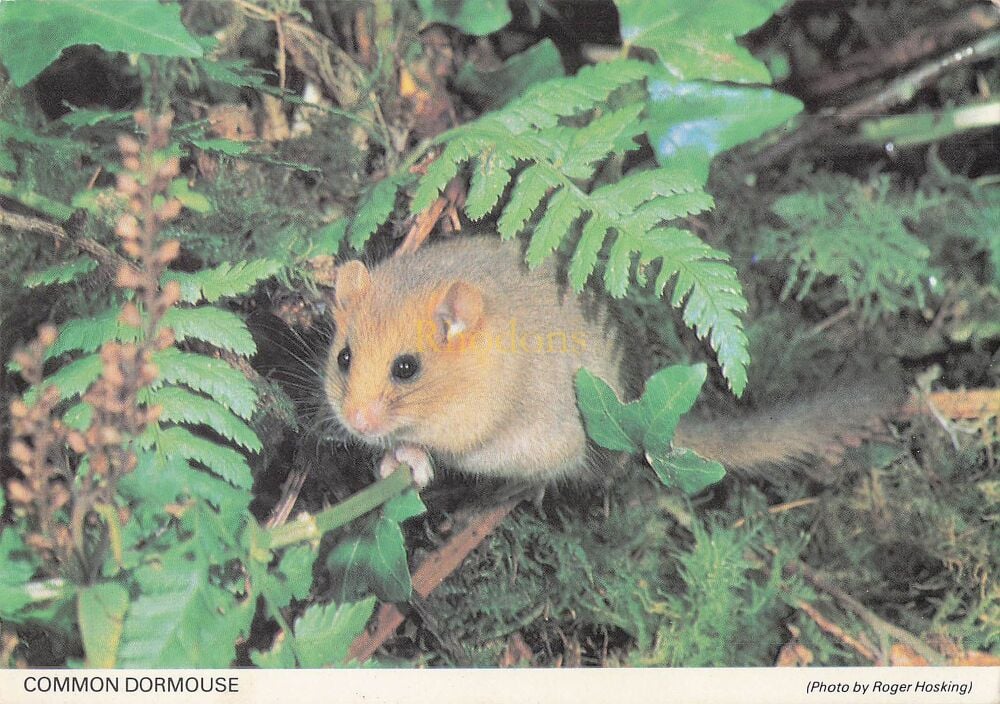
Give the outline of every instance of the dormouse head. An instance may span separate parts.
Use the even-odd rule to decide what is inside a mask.
[[[462,280],[413,282],[376,268],[370,271],[361,261],[351,261],[337,268],[334,301],[335,335],[325,370],[325,391],[335,417],[349,433],[370,444],[388,446],[404,441],[434,446],[441,419],[439,411],[451,404],[477,365],[461,342],[478,329],[484,318],[484,298],[479,288]]]

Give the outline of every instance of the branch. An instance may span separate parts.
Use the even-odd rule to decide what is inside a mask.
[[[808,88],[812,95],[823,97],[845,90],[864,81],[873,79],[890,71],[900,69],[950,46],[958,38],[995,29],[1000,23],[1000,11],[997,7],[980,5],[968,8],[939,23],[919,28],[887,47],[875,47],[856,53],[850,57],[841,71],[817,77]]]
[[[845,591],[833,583],[827,577],[801,562],[795,561],[785,565],[785,571],[802,575],[814,587],[831,595],[846,609],[860,618],[879,634],[885,635],[910,647],[933,665],[947,664],[944,657],[917,637],[904,629],[882,619]]]
[[[945,73],[953,69],[988,58],[1000,52],[1000,32],[993,32],[971,43],[952,50],[898,77],[876,92],[847,106],[806,117],[797,131],[768,149],[764,150],[749,162],[748,171],[759,171],[789,155],[795,149],[815,142],[837,128],[849,127],[863,118],[880,115],[892,108],[911,101],[918,91],[932,83]]]
[[[524,497],[519,495],[493,508],[474,515],[467,526],[426,559],[415,572],[412,579],[413,591],[418,597],[425,598],[448,576],[458,568],[469,554],[492,532]],[[404,620],[404,615],[395,604],[382,603],[377,612],[374,631],[363,633],[354,640],[347,658],[361,663],[369,659],[380,646],[391,637]]]
[[[78,249],[91,255],[103,265],[117,270],[124,267],[135,272],[139,272],[133,263],[92,239],[83,237],[73,237],[61,226],[39,218],[17,214],[0,208],[0,227],[7,227],[13,230],[25,232],[31,231],[46,234],[57,241],[70,244]]]

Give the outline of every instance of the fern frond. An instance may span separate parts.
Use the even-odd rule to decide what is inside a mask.
[[[359,250],[384,222],[388,219],[394,208],[397,194],[401,187],[412,181],[413,177],[405,170],[380,181],[373,186],[350,224],[349,231],[349,242],[355,248]]]
[[[177,426],[160,429],[151,435],[149,441],[154,442],[160,451],[168,456],[174,456],[198,462],[237,488],[248,489],[252,486],[253,478],[250,468],[242,454],[228,447],[197,436],[185,429]]]
[[[89,318],[81,318],[70,320],[60,326],[59,335],[55,343],[46,351],[45,360],[53,359],[65,353],[75,351],[90,353],[95,351],[107,341],[133,342],[139,339],[140,332],[138,328],[123,324],[119,319],[119,311],[110,309],[102,313]]]
[[[176,340],[180,342],[190,339],[194,339],[206,342],[220,349],[227,350],[243,356],[252,356],[256,351],[256,346],[243,321],[233,313],[210,306],[203,306],[194,308],[170,308],[163,317],[162,325],[172,329]]]
[[[25,287],[32,288],[54,284],[63,284],[72,282],[92,272],[98,265],[95,260],[87,256],[82,256],[47,268],[41,271],[26,276],[24,282]]]
[[[181,285],[181,300],[186,303],[194,304],[203,301],[214,302],[224,297],[236,296],[250,291],[255,284],[278,273],[282,267],[281,263],[267,258],[234,263],[224,262],[211,269],[204,269],[193,273],[170,271],[162,276],[164,281],[176,280]]]
[[[159,380],[168,383],[179,383],[207,395],[244,420],[249,420],[252,416],[257,400],[257,394],[253,385],[245,375],[222,360],[171,348],[153,354],[153,360],[160,372]]]
[[[251,452],[259,452],[262,448],[261,443],[251,427],[216,401],[175,386],[167,386],[155,390],[148,394],[148,404],[162,408],[158,420],[177,423],[205,425],[223,437],[243,447]]]

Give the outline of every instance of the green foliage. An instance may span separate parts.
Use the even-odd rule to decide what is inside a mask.
[[[75,259],[49,267],[41,271],[27,276],[24,281],[25,286],[31,288],[54,284],[61,284],[70,283],[89,274],[98,266],[96,261],[86,256],[82,256]]]
[[[200,45],[187,31],[180,20],[179,5],[163,5],[157,0],[106,0],[96,3],[85,0],[50,0],[44,3],[26,2],[3,3],[0,7],[0,32],[5,38],[0,47],[0,56],[16,85],[23,86],[57,58],[64,48],[78,44],[96,44],[109,51],[139,52],[155,55],[197,57],[203,54]]]
[[[212,268],[191,273],[181,272],[169,272],[163,277],[165,281],[173,280],[178,281],[181,287],[181,300],[186,303],[194,304],[202,301],[213,303],[224,297],[231,297],[247,293],[260,281],[275,275],[282,269],[280,263],[270,260],[260,259],[235,263],[224,262]]]
[[[618,399],[613,389],[602,380],[582,368],[576,375],[576,386],[578,402],[585,424],[588,436],[601,446],[614,451],[642,452],[664,485],[677,487],[686,493],[695,493],[724,478],[725,470],[719,463],[702,458],[692,451],[670,446],[679,418],[692,407],[705,380],[708,368],[703,364],[691,366],[675,365],[662,370],[648,379],[641,399],[625,404]]]
[[[767,68],[746,49],[735,42],[734,38],[744,34],[765,22],[787,0],[681,0],[665,6],[640,0],[614,0],[619,12],[622,39],[626,46],[638,46],[653,50],[664,67],[681,80],[705,80],[744,83],[770,83],[771,78]]]
[[[328,667],[334,665],[343,665],[347,655],[348,646],[354,638],[362,632],[374,609],[376,600],[373,596],[361,601],[343,604],[317,604],[310,607],[295,622],[293,636],[277,643],[272,650],[265,653],[254,652],[252,656],[253,662],[260,667],[288,668],[297,665],[307,668]]]
[[[444,148],[417,185],[410,207],[413,212],[423,211],[467,164],[472,174],[464,212],[478,221],[499,209],[497,227],[504,239],[529,231],[526,261],[533,267],[575,238],[568,274],[572,287],[580,292],[604,255],[604,287],[615,297],[625,296],[632,280],[645,286],[649,268],[656,268],[655,291],[660,294],[671,279],[677,277],[671,303],[684,309],[684,322],[709,341],[734,392],[743,393],[749,354],[739,315],[747,308],[738,279],[725,254],[706,245],[689,232],[665,224],[713,207],[712,199],[702,190],[712,157],[783,122],[802,108],[800,102],[764,88],[735,87],[711,81],[770,83],[766,68],[733,40],[763,22],[782,3],[732,2],[684,3],[679,7],[633,2],[619,2],[624,45],[651,49],[660,62],[654,65],[624,58],[582,68],[575,76],[554,78],[530,86],[500,109],[441,135],[435,142]],[[360,208],[352,229],[351,245],[359,248],[388,215],[402,182],[393,180],[374,189]],[[640,166],[622,173],[621,162],[643,139],[650,141],[661,167]],[[526,83],[500,82],[512,88]]]
[[[113,582],[103,582],[80,590],[77,597],[78,621],[84,648],[89,658],[88,665],[92,667],[112,667],[115,663],[115,655],[118,651],[123,630],[125,615],[129,608],[129,593],[121,584]]]
[[[786,223],[784,230],[765,230],[761,256],[788,263],[788,273],[781,295],[783,299],[793,294],[801,301],[819,284],[831,278],[836,284],[834,298],[860,310],[862,321],[871,322],[883,316],[895,315],[904,310],[923,308],[932,281],[941,274],[929,264],[930,248],[909,232],[907,222],[919,219],[921,213],[930,203],[919,197],[913,199],[893,193],[888,178],[879,178],[868,184],[860,184],[848,178],[831,176],[820,180],[816,189],[783,196],[772,208]]]
[[[508,5],[508,0],[415,0],[426,24],[443,23],[457,28],[467,35],[480,36],[492,33],[502,28],[511,21],[512,15]]]
[[[738,532],[714,527],[706,528],[695,522],[693,526],[694,543],[691,551],[676,555],[685,589],[679,593],[667,595],[663,602],[664,617],[656,633],[656,646],[649,655],[639,658],[637,664],[667,666],[744,666],[756,663],[764,653],[776,652],[781,643],[774,634],[772,642],[762,641],[755,625],[773,617],[785,607],[779,589],[794,589],[792,585],[785,584],[781,574],[781,565],[788,557],[780,555],[762,581],[754,573],[758,566],[747,554],[754,537],[752,532]]]
[[[402,521],[425,512],[425,507],[417,494],[411,491],[389,502],[384,506],[383,515],[368,524],[365,529],[340,542],[330,554],[327,560],[327,565],[335,581],[340,584],[338,600],[342,602],[354,599],[368,592],[374,592],[382,601],[403,602],[410,598],[412,590],[404,538],[400,525]]]

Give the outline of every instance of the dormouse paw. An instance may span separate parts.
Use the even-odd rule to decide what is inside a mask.
[[[424,449],[413,445],[401,445],[388,451],[383,455],[378,468],[378,476],[384,479],[394,472],[400,463],[407,464],[411,469],[413,480],[417,488],[425,488],[433,478],[433,468],[430,457]]]

